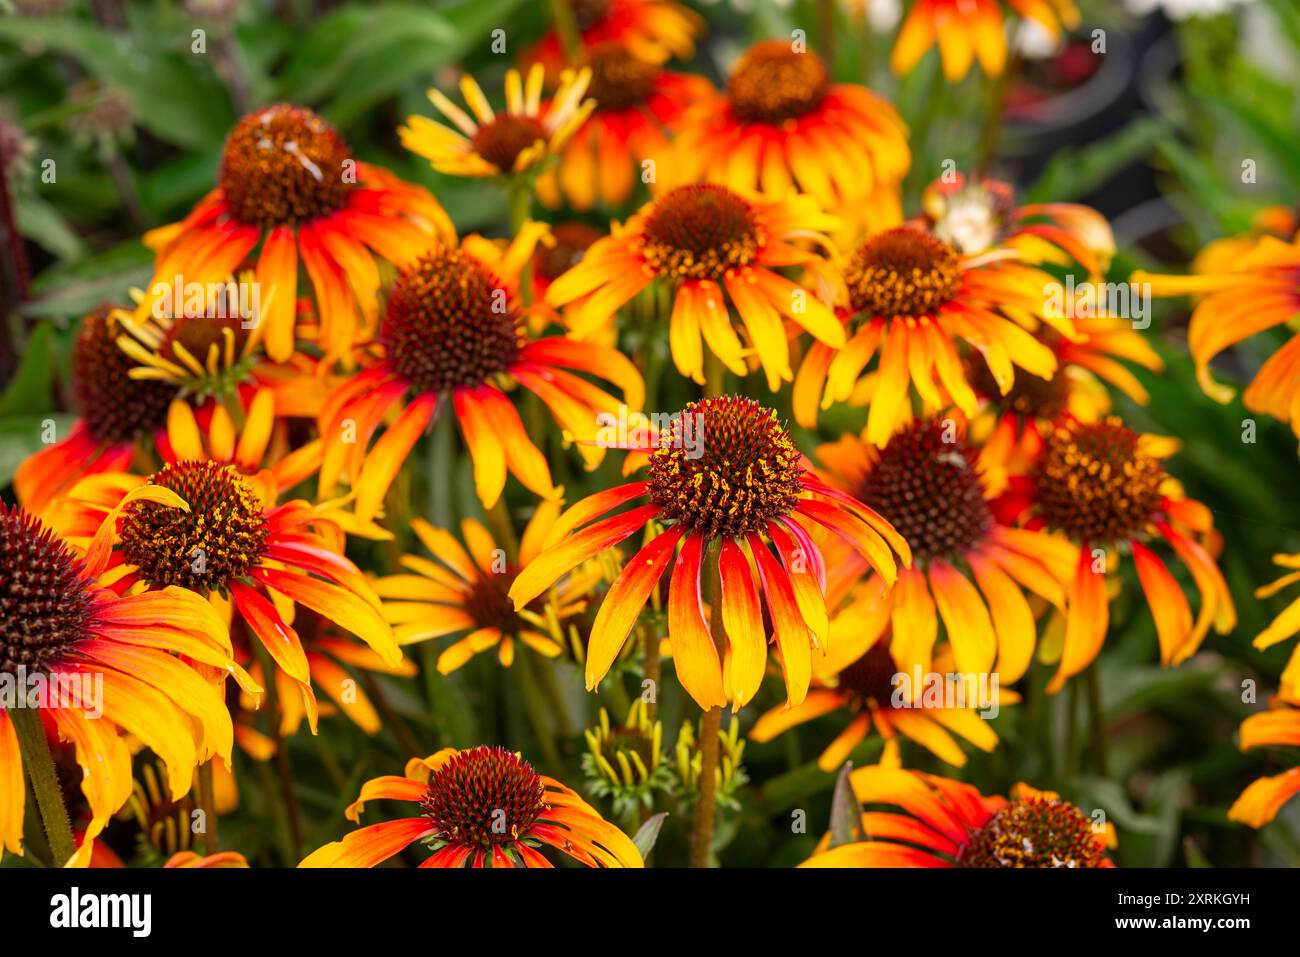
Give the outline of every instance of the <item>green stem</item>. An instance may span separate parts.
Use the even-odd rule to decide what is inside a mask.
[[[7,709],[6,714],[10,717],[17,735],[22,761],[32,786],[55,866],[64,866],[72,857],[76,850],[69,819],[39,710],[25,707]]]
[[[1095,754],[1094,758],[1098,774],[1103,777],[1109,777],[1109,754],[1107,725],[1101,698],[1100,682],[1098,676],[1098,664],[1094,663],[1088,670],[1085,677],[1087,686],[1090,721]]]
[[[202,810],[204,827],[203,842],[205,855],[212,855],[219,851],[219,841],[217,817],[215,809],[215,796],[212,761],[217,760],[213,758],[201,765],[199,769],[196,784],[196,797],[198,806]]]
[[[715,822],[718,754],[722,710],[717,707],[703,711],[700,727],[699,747],[701,755],[701,770],[690,857],[690,866],[697,869],[709,866]],[[720,610],[719,556],[721,543],[716,538],[707,548],[703,568],[702,597],[711,609],[711,633],[719,652],[719,660],[723,660],[726,642]],[[723,393],[724,371],[720,359],[710,351],[705,352],[705,398],[715,398]]]
[[[551,0],[551,10],[553,22],[567,60],[572,61],[579,52],[581,41],[576,18],[569,0]]]
[[[524,709],[538,741],[544,759],[553,771],[558,771],[561,767],[560,756],[548,718],[547,710],[527,652],[521,652],[519,656],[522,660],[517,660],[510,670],[517,677]]]

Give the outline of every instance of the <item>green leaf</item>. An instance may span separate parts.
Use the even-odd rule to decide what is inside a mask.
[[[656,843],[665,819],[669,816],[667,812],[661,812],[653,816],[640,827],[632,840],[644,858],[648,857]]]
[[[69,17],[55,18],[0,18],[0,36],[22,44],[34,42],[76,59],[89,74],[105,83],[117,86],[131,94],[138,124],[158,138],[183,147],[196,148],[222,141],[234,119],[225,91],[208,70],[196,70],[180,56],[158,49],[167,38],[151,37],[137,41],[128,35],[108,32],[91,21]]]
[[[56,433],[64,436],[70,429],[74,417],[67,414],[36,413],[24,415],[11,415],[0,418],[0,487],[10,484],[19,465],[32,454],[44,447],[42,439],[47,420],[54,420]]]
[[[1123,169],[1147,155],[1167,132],[1167,125],[1150,117],[1137,120],[1110,136],[1080,148],[1063,150],[1054,156],[1038,179],[1025,193],[1026,202],[1068,201],[1075,200],[1096,190]]]
[[[16,374],[0,400],[0,417],[15,415],[28,415],[52,409],[53,403],[53,368],[51,342],[54,330],[49,324],[39,324],[33,330],[27,340],[21,363]]]
[[[847,761],[838,774],[831,802],[830,837],[830,848],[856,842],[862,839],[861,820],[861,807],[852,789],[851,780],[852,763]]]
[[[19,230],[23,236],[39,245],[61,260],[75,260],[86,253],[86,245],[56,208],[36,193],[20,193],[15,197],[16,213]]]

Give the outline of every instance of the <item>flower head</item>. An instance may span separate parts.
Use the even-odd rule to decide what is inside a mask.
[[[144,242],[158,253],[145,310],[178,275],[187,284],[223,283],[259,248],[254,271],[265,310],[260,316],[267,354],[279,363],[294,355],[299,265],[303,266],[316,296],[320,319],[318,342],[329,364],[347,355],[354,342],[368,335],[376,315],[380,281],[377,258],[400,266],[436,240],[454,235],[445,211],[426,190],[403,182],[384,170],[356,160],[334,128],[311,110],[290,104],[274,104],[244,116],[228,136],[222,156],[218,184],[183,221],[148,232]]]
[[[221,690],[222,678],[229,673],[252,690],[259,690],[232,659],[228,633],[218,614],[198,596],[174,587],[125,596],[95,580],[97,571],[75,553],[70,544],[25,511],[0,504],[0,672],[13,679],[41,675],[58,698],[40,706],[42,717],[75,745],[75,758],[83,773],[81,786],[92,815],[86,834],[91,840],[130,796],[132,784],[130,753],[119,732],[126,731],[155,752],[167,766],[167,789],[175,801],[188,791],[195,766],[215,755],[229,763],[233,731]],[[12,718],[0,707],[0,846],[22,854],[24,772]]]
[[[428,160],[437,171],[452,175],[476,177],[521,175],[559,152],[596,107],[592,99],[583,99],[592,75],[590,69],[564,72],[554,98],[543,105],[541,101],[544,72],[542,65],[535,63],[524,82],[517,70],[509,70],[506,79],[507,110],[495,113],[479,85],[468,75],[461,78],[461,92],[473,115],[473,119],[434,87],[427,94],[434,106],[455,126],[454,130],[420,115],[411,115],[399,132],[404,147]]]
[[[805,328],[830,349],[843,344],[845,333],[833,313],[813,295],[779,274],[777,268],[810,262],[819,258],[799,245],[807,239],[825,242],[824,232],[836,222],[818,212],[814,202],[803,197],[775,200],[746,196],[718,184],[692,184],[671,189],[645,206],[612,235],[593,243],[579,264],[549,285],[546,302],[556,308],[571,304],[565,315],[572,335],[581,338],[611,322],[618,309],[652,283],[664,283],[674,294],[668,337],[674,362],[681,373],[703,383],[705,346],[737,375],[747,375],[746,354],[756,354],[771,389],[792,378],[784,316]],[[741,336],[733,327],[727,305],[733,305],[742,323]]]
[[[816,198],[823,208],[840,212],[876,193],[895,193],[911,162],[904,123],[892,105],[861,85],[832,83],[828,67],[814,51],[796,48],[789,39],[761,41],[748,49],[733,66],[724,91],[700,99],[685,115],[673,158],[683,182],[703,178],[743,191],[761,190],[774,198],[782,198],[796,188]]]
[[[868,839],[818,851],[803,867],[852,867],[1091,868],[1115,866],[1106,855],[1110,833],[1096,831],[1092,822],[1075,806],[1054,793],[1017,785],[1010,798],[986,797],[970,785],[933,775],[874,766],[852,771],[851,780],[855,796],[861,803],[897,806],[906,813],[863,811],[860,824]]]
[[[684,688],[705,709],[731,702],[738,708],[753,697],[765,673],[768,639],[758,590],[761,586],[780,651],[789,697],[795,705],[804,698],[811,677],[812,644],[824,645],[827,632],[824,562],[808,531],[822,526],[848,541],[889,585],[897,575],[895,552],[910,564],[908,545],[875,511],[848,495],[825,485],[805,469],[788,432],[770,411],[748,397],[724,396],[688,404],[654,445],[638,449],[650,455],[647,479],[595,494],[575,504],[559,518],[544,551],[524,568],[509,590],[517,608],[525,606],[572,569],[652,523],[657,530],[625,568],[606,595],[593,625],[586,663],[586,686],[593,689],[609,670],[663,573],[672,565],[668,613],[674,663]],[[722,600],[714,605],[726,632],[725,642],[704,619],[700,583],[705,556],[716,543]],[[648,503],[611,517],[600,517],[617,507],[644,496]]]
[[[554,779],[538,774],[526,760],[504,748],[481,746],[465,750],[445,749],[425,759],[411,759],[404,777],[390,776],[369,780],[347,812],[348,818],[357,822],[366,802],[381,799],[414,803],[418,815],[361,828],[307,856],[300,867],[373,867],[418,841],[433,852],[420,867],[552,867],[538,848],[548,845],[591,867],[641,867],[644,863],[632,840],[606,821],[574,792]]]
[[[351,475],[357,519],[367,521],[378,514],[385,492],[418,439],[449,398],[474,464],[476,489],[486,508],[500,499],[508,471],[539,496],[556,496],[547,462],[502,387],[510,380],[537,395],[575,443],[595,442],[599,412],[614,414],[623,405],[639,410],[644,388],[640,375],[627,357],[612,349],[556,337],[533,339],[524,328],[520,276],[546,226],[528,223],[507,249],[474,235],[457,245],[435,246],[400,272],[388,299],[370,364],[336,390],[319,419],[326,448],[320,475],[320,492],[327,496],[342,477]],[[387,411],[405,397],[410,401],[371,449],[368,444]],[[571,368],[616,384],[622,391],[622,401],[574,373]],[[579,452],[593,468],[605,451],[594,444],[578,444]]]

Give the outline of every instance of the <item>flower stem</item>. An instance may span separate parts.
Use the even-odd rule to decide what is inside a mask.
[[[553,22],[567,60],[572,61],[580,50],[580,36],[575,15],[569,0],[551,0],[551,10]]]
[[[63,867],[71,858],[76,850],[69,819],[39,710],[24,707],[6,709],[17,735],[22,760],[32,787],[50,848],[54,866]]]
[[[704,711],[701,721],[699,743],[701,758],[701,770],[689,865],[695,868],[709,867],[715,821],[718,755],[722,710],[716,707]],[[713,540],[708,547],[703,567],[702,596],[711,609],[710,630],[719,651],[719,661],[723,660],[726,640],[721,619],[719,569],[720,540]],[[721,361],[710,351],[705,352],[705,398],[715,398],[723,393],[724,372]]]
[[[203,843],[205,855],[212,855],[219,851],[219,840],[213,777],[213,763],[215,757],[200,766],[196,782],[197,804],[202,811],[204,828]]]
[[[1095,662],[1088,670],[1085,677],[1087,687],[1090,721],[1095,754],[1094,758],[1098,774],[1102,777],[1109,777],[1108,736],[1105,715],[1102,703],[1100,685],[1098,674],[1099,665]]]

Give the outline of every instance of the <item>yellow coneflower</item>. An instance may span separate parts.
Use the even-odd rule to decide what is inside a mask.
[[[671,567],[668,613],[673,662],[681,684],[704,710],[732,702],[737,709],[754,696],[765,674],[768,642],[760,588],[773,626],[791,704],[802,702],[810,683],[813,645],[824,646],[829,625],[824,598],[825,566],[808,528],[824,527],[849,541],[888,585],[896,576],[895,552],[910,566],[909,546],[877,512],[845,493],[829,487],[804,468],[804,461],[775,414],[747,397],[725,396],[689,404],[652,446],[635,449],[650,455],[648,478],[594,494],[567,509],[551,532],[549,546],[523,569],[509,590],[516,608],[524,607],[573,569],[653,522],[665,526],[631,559],[603,599],[591,631],[585,669],[587,689],[594,689],[610,669],[662,575]],[[720,612],[727,640],[721,656],[703,612],[700,580],[707,550],[719,542]],[[644,496],[650,502],[610,517],[607,512]]]
[[[517,612],[507,594],[519,571],[537,556],[559,513],[559,502],[542,502],[521,537],[517,561],[511,560],[482,523],[468,518],[461,525],[463,544],[449,531],[435,527],[419,517],[411,521],[411,529],[438,562],[416,555],[404,555],[400,563],[412,573],[382,577],[375,582],[376,591],[384,600],[384,615],[394,628],[398,642],[404,645],[456,634],[464,635],[440,654],[436,668],[445,675],[461,667],[476,654],[495,650],[502,666],[511,667],[519,642],[546,657],[559,656],[563,647],[551,633],[561,634],[563,623],[584,610],[591,587],[602,579],[598,568],[563,583],[550,598]]]
[[[499,747],[480,746],[466,750],[444,749],[429,757],[408,761],[405,776],[385,776],[368,781],[346,813],[349,819],[357,822],[366,803],[380,799],[414,803],[420,815],[360,828],[340,841],[325,845],[303,860],[300,867],[374,867],[418,842],[433,852],[419,867],[553,867],[537,848],[547,845],[590,867],[643,867],[642,857],[633,842],[564,784],[538,773],[520,755]]]
[[[734,65],[724,91],[700,100],[683,119],[673,156],[674,174],[681,183],[704,178],[742,191],[761,190],[773,198],[782,198],[794,189],[814,196],[823,208],[839,212],[869,196],[895,194],[911,163],[905,125],[892,104],[859,84],[832,84],[828,68],[814,51],[796,49],[790,40],[766,40],[752,46]]]
[[[1265,234],[1248,250],[1213,274],[1182,277],[1153,275],[1144,271],[1134,272],[1132,282],[1150,284],[1153,294],[1162,296],[1205,295],[1195,307],[1188,329],[1188,345],[1196,364],[1197,379],[1205,393],[1220,402],[1229,402],[1236,390],[1214,380],[1209,363],[1226,348],[1269,329],[1290,323],[1300,311],[1300,234],[1288,241]],[[1300,333],[1295,334],[1263,363],[1242,396],[1245,407],[1288,423],[1300,438]]]
[[[113,314],[119,331],[115,342],[139,366],[130,370],[130,378],[171,384],[195,406],[210,398],[222,399],[240,392],[247,399],[255,388],[271,389],[275,394],[277,414],[282,417],[310,417],[316,415],[328,392],[327,377],[320,374],[318,361],[297,350],[285,363],[273,362],[267,357],[263,337],[265,326],[256,315],[249,319],[238,314],[234,299],[243,294],[231,286],[250,287],[257,282],[255,274],[246,270],[218,289],[211,302],[191,312],[188,305],[180,311],[146,307],[147,297],[143,291],[132,291],[138,302],[134,311],[118,310]]]
[[[860,564],[842,546],[826,552],[828,567],[828,602],[831,606],[830,639],[823,653],[813,657],[813,687],[801,705],[776,707],[760,716],[748,734],[754,742],[768,742],[790,729],[832,714],[844,713],[844,727],[818,757],[818,766],[828,772],[836,771],[874,728],[885,744],[880,763],[894,768],[901,765],[900,738],[909,739],[952,766],[964,766],[967,760],[957,738],[987,752],[996,747],[999,738],[980,712],[1020,700],[1016,692],[979,684],[979,677],[961,686],[962,702],[929,704],[919,692],[913,697],[899,680],[902,675],[912,680],[890,653],[889,618],[876,612],[882,598],[874,580],[862,580]],[[948,644],[936,649],[930,666],[934,675],[947,676],[958,671]]]
[[[950,82],[957,82],[966,76],[973,61],[978,60],[983,72],[990,76],[999,76],[1005,68],[1007,53],[1003,7],[999,0],[915,0],[902,25],[891,56],[891,67],[899,75],[909,73],[925,53],[937,42],[945,77]],[[1005,5],[1018,16],[1035,22],[1054,39],[1060,38],[1063,27],[1071,28],[1079,23],[1079,13],[1071,0],[1005,0]]]
[[[973,786],[935,775],[871,766],[851,772],[852,791],[861,803],[895,806],[904,812],[863,811],[859,824],[867,839],[828,848],[826,841],[802,867],[938,868],[960,867],[979,868],[1107,868],[1115,866],[1105,853],[1110,842],[1109,830],[1100,833],[1079,809],[1055,793],[1017,784],[1008,800],[1000,796],[985,797]]]
[[[429,101],[455,126],[455,130],[420,115],[412,115],[398,131],[403,147],[428,160],[435,170],[451,175],[474,177],[506,176],[523,173],[562,150],[595,108],[595,100],[583,99],[592,76],[589,68],[564,73],[554,97],[542,104],[544,68],[535,63],[524,82],[518,70],[511,69],[506,76],[506,111],[495,113],[477,82],[467,74],[461,77],[460,90],[473,115],[473,119],[435,87],[428,90]]]
[[[1300,643],[1296,643],[1281,676],[1277,693],[1267,711],[1253,715],[1244,720],[1240,728],[1240,748],[1246,750],[1267,746],[1278,747],[1300,747]],[[1285,803],[1300,792],[1300,767],[1294,767],[1279,774],[1259,778],[1247,787],[1229,810],[1229,818],[1259,828],[1272,821]],[[1300,631],[1300,597],[1296,597],[1254,640],[1254,647],[1263,650],[1296,636]],[[1265,599],[1300,580],[1300,554],[1292,555],[1274,555],[1274,562],[1289,571],[1277,580],[1258,589],[1255,596]]]
[[[266,352],[277,362],[287,361],[294,353],[299,267],[304,268],[316,298],[320,319],[319,343],[329,363],[345,355],[356,340],[368,334],[376,314],[380,278],[376,257],[400,266],[436,240],[453,235],[452,225],[441,205],[423,188],[405,183],[383,169],[356,160],[345,142],[327,122],[305,107],[276,103],[243,117],[226,140],[217,185],[184,220],[146,233],[145,244],[158,253],[146,309],[162,286],[181,276],[186,284],[224,283],[260,245],[255,269],[261,300],[269,305],[262,316]]]
[[[565,313],[572,336],[582,338],[611,321],[617,310],[652,283],[667,283],[674,291],[668,338],[674,361],[680,373],[703,383],[705,347],[738,376],[748,374],[747,356],[755,353],[773,391],[792,376],[784,317],[789,318],[820,340],[828,351],[844,345],[844,331],[832,312],[814,296],[777,272],[778,268],[811,262],[819,257],[802,246],[806,241],[821,242],[837,221],[821,213],[811,199],[797,195],[785,199],[747,198],[719,184],[694,184],[675,188],[650,202],[611,235],[592,244],[578,265],[549,285],[546,303],[556,307],[574,303]],[[729,302],[739,314],[747,342],[743,343],[730,319]]]

